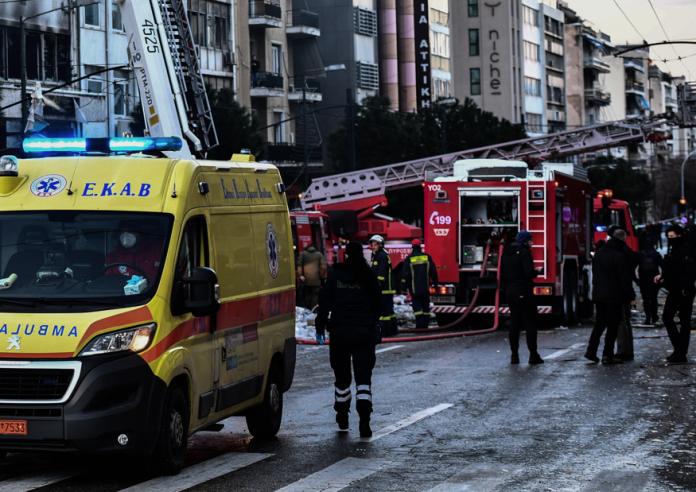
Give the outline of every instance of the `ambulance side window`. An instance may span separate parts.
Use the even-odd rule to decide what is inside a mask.
[[[209,267],[209,253],[207,229],[205,218],[200,216],[190,219],[187,223],[183,232],[176,265],[176,275],[175,282],[178,282],[181,277],[187,277],[191,276],[195,267],[200,266]],[[184,300],[190,300],[190,296],[189,285],[183,285],[183,292]]]

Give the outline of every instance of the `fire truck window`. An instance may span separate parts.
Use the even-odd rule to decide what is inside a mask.
[[[626,222],[623,210],[602,208],[595,211],[594,216],[594,222],[595,230],[601,232],[612,225],[619,225],[621,229],[626,230]]]
[[[311,231],[312,243],[316,244],[317,249],[323,253],[324,247],[322,244],[321,229],[319,223],[311,223]]]

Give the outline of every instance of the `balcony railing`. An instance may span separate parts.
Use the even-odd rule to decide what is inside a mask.
[[[294,10],[286,12],[287,23],[286,21],[286,34],[290,37],[296,38],[305,37],[316,37],[320,36],[319,22],[319,18],[318,14],[304,10]]]
[[[588,57],[583,59],[583,66],[587,68],[591,68],[596,70],[600,72],[606,73],[610,72],[610,65],[604,62],[597,58],[593,57]]]
[[[636,70],[642,73],[644,72],[643,61],[640,59],[629,58],[625,58],[624,61],[624,67]]]
[[[611,93],[597,89],[585,89],[584,93],[586,101],[589,101],[601,104],[609,104],[611,101]]]
[[[250,0],[249,5],[249,25],[251,26],[265,28],[278,28],[283,27],[281,6],[276,3],[268,2],[261,0]]]
[[[665,104],[669,106],[677,106],[677,102],[675,98],[668,96],[666,96],[665,99]]]
[[[644,94],[645,90],[644,86],[642,83],[627,81],[625,86],[626,90],[626,91],[630,91],[639,93]]]
[[[268,72],[259,72],[258,80],[255,84],[252,77],[251,97],[257,97],[282,96],[284,89],[284,80],[282,75]]]

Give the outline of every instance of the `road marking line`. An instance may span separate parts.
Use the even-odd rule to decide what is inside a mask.
[[[376,354],[392,350],[403,347],[403,345],[396,345],[392,346],[380,349],[381,350],[376,350],[375,353]]]
[[[178,492],[234,471],[270,457],[273,454],[249,453],[232,452],[203,462],[184,469],[177,475],[156,478],[122,490],[121,492]]]
[[[56,483],[77,476],[86,472],[85,470],[74,470],[70,471],[59,471],[30,476],[32,477],[16,477],[0,482],[0,492],[23,492],[28,491]]]
[[[441,404],[414,414],[392,425],[379,430],[374,433],[372,437],[368,438],[358,438],[357,441],[362,442],[371,442],[392,433],[442,411],[453,406],[453,404]]]
[[[514,474],[520,468],[507,466],[504,468],[500,465],[474,464],[462,470],[448,479],[447,481],[429,490],[428,492],[463,492],[467,491],[478,492],[491,492]]]
[[[385,460],[361,459],[349,457],[338,462],[320,471],[280,489],[275,492],[337,492],[366,477],[378,471],[391,462]]]
[[[576,343],[569,348],[561,350],[560,350],[549,355],[544,356],[544,359],[554,359],[559,357],[573,350],[583,347],[586,344],[582,343]]]

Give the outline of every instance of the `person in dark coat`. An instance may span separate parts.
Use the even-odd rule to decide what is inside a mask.
[[[654,282],[668,290],[668,295],[664,306],[662,318],[671,342],[674,348],[674,353],[667,357],[668,362],[686,362],[691,330],[691,316],[696,289],[694,287],[696,280],[696,251],[685,240],[683,227],[676,225],[671,225],[667,230],[668,252],[663,261],[662,274],[655,277]],[[674,318],[678,311],[681,329],[677,328]]]
[[[393,297],[396,292],[392,266],[390,256],[384,247],[384,239],[378,235],[373,235],[369,241],[370,247],[373,252],[371,260],[372,269],[380,283],[382,295],[382,314],[379,321],[385,336],[397,335],[398,331],[398,327],[394,310]]]
[[[533,289],[533,280],[540,274],[540,269],[535,269],[530,249],[533,245],[532,234],[522,229],[516,236],[516,241],[506,247],[503,253],[501,279],[506,295],[506,302],[510,305],[511,325],[509,336],[511,351],[511,364],[519,364],[519,335],[522,329],[526,329],[526,341],[530,353],[529,364],[540,364],[545,363],[537,351],[537,305]]]
[[[602,359],[602,364],[621,364],[623,360],[614,356],[614,346],[621,320],[623,305],[635,299],[635,294],[632,285],[630,268],[623,252],[626,236],[625,230],[617,229],[611,238],[595,255],[592,268],[593,276],[593,300],[596,305],[596,322],[591,335],[586,353],[584,357],[594,362],[599,362],[597,352],[602,334],[606,330],[605,344]]]
[[[662,256],[654,249],[654,240],[651,235],[643,244],[643,249],[638,256],[638,282],[643,302],[644,311],[647,325],[653,325],[658,319],[658,298],[659,287],[654,281],[655,277],[660,274],[660,269],[662,266]]]
[[[631,320],[631,310],[635,305],[635,301],[632,301],[624,303],[616,341],[616,357],[626,361],[634,360],[634,351],[633,336]],[[638,280],[635,275],[635,271],[637,264],[637,255],[624,241],[622,251],[626,259],[629,270],[631,274],[631,282]],[[615,231],[620,230],[619,225],[613,225],[607,230],[609,237],[612,237]]]
[[[330,272],[320,291],[318,313],[315,323],[318,343],[323,344],[325,340],[325,333],[328,329],[331,336],[330,345],[330,363],[335,375],[335,402],[336,420],[341,430],[347,430],[349,426],[349,415],[351,404],[351,358],[356,385],[356,407],[360,420],[359,429],[361,437],[370,437],[372,433],[370,426],[370,415],[372,411],[371,377],[376,360],[375,346],[379,338],[375,336],[375,326],[381,314],[381,289],[376,277],[363,257],[363,246],[358,242],[352,242],[347,245],[345,252],[346,258],[344,263],[336,264]]]
[[[655,243],[657,247],[661,248],[663,247],[662,238],[663,227],[661,222],[655,222],[657,223],[653,224],[651,230],[651,234],[655,240]]]
[[[412,240],[412,253],[404,260],[402,272],[402,291],[405,292],[407,288],[411,292],[413,312],[416,318],[416,328],[428,328],[430,313],[430,286],[431,282],[436,288],[438,284],[438,278],[436,266],[434,262],[430,256],[422,251],[420,238]]]

